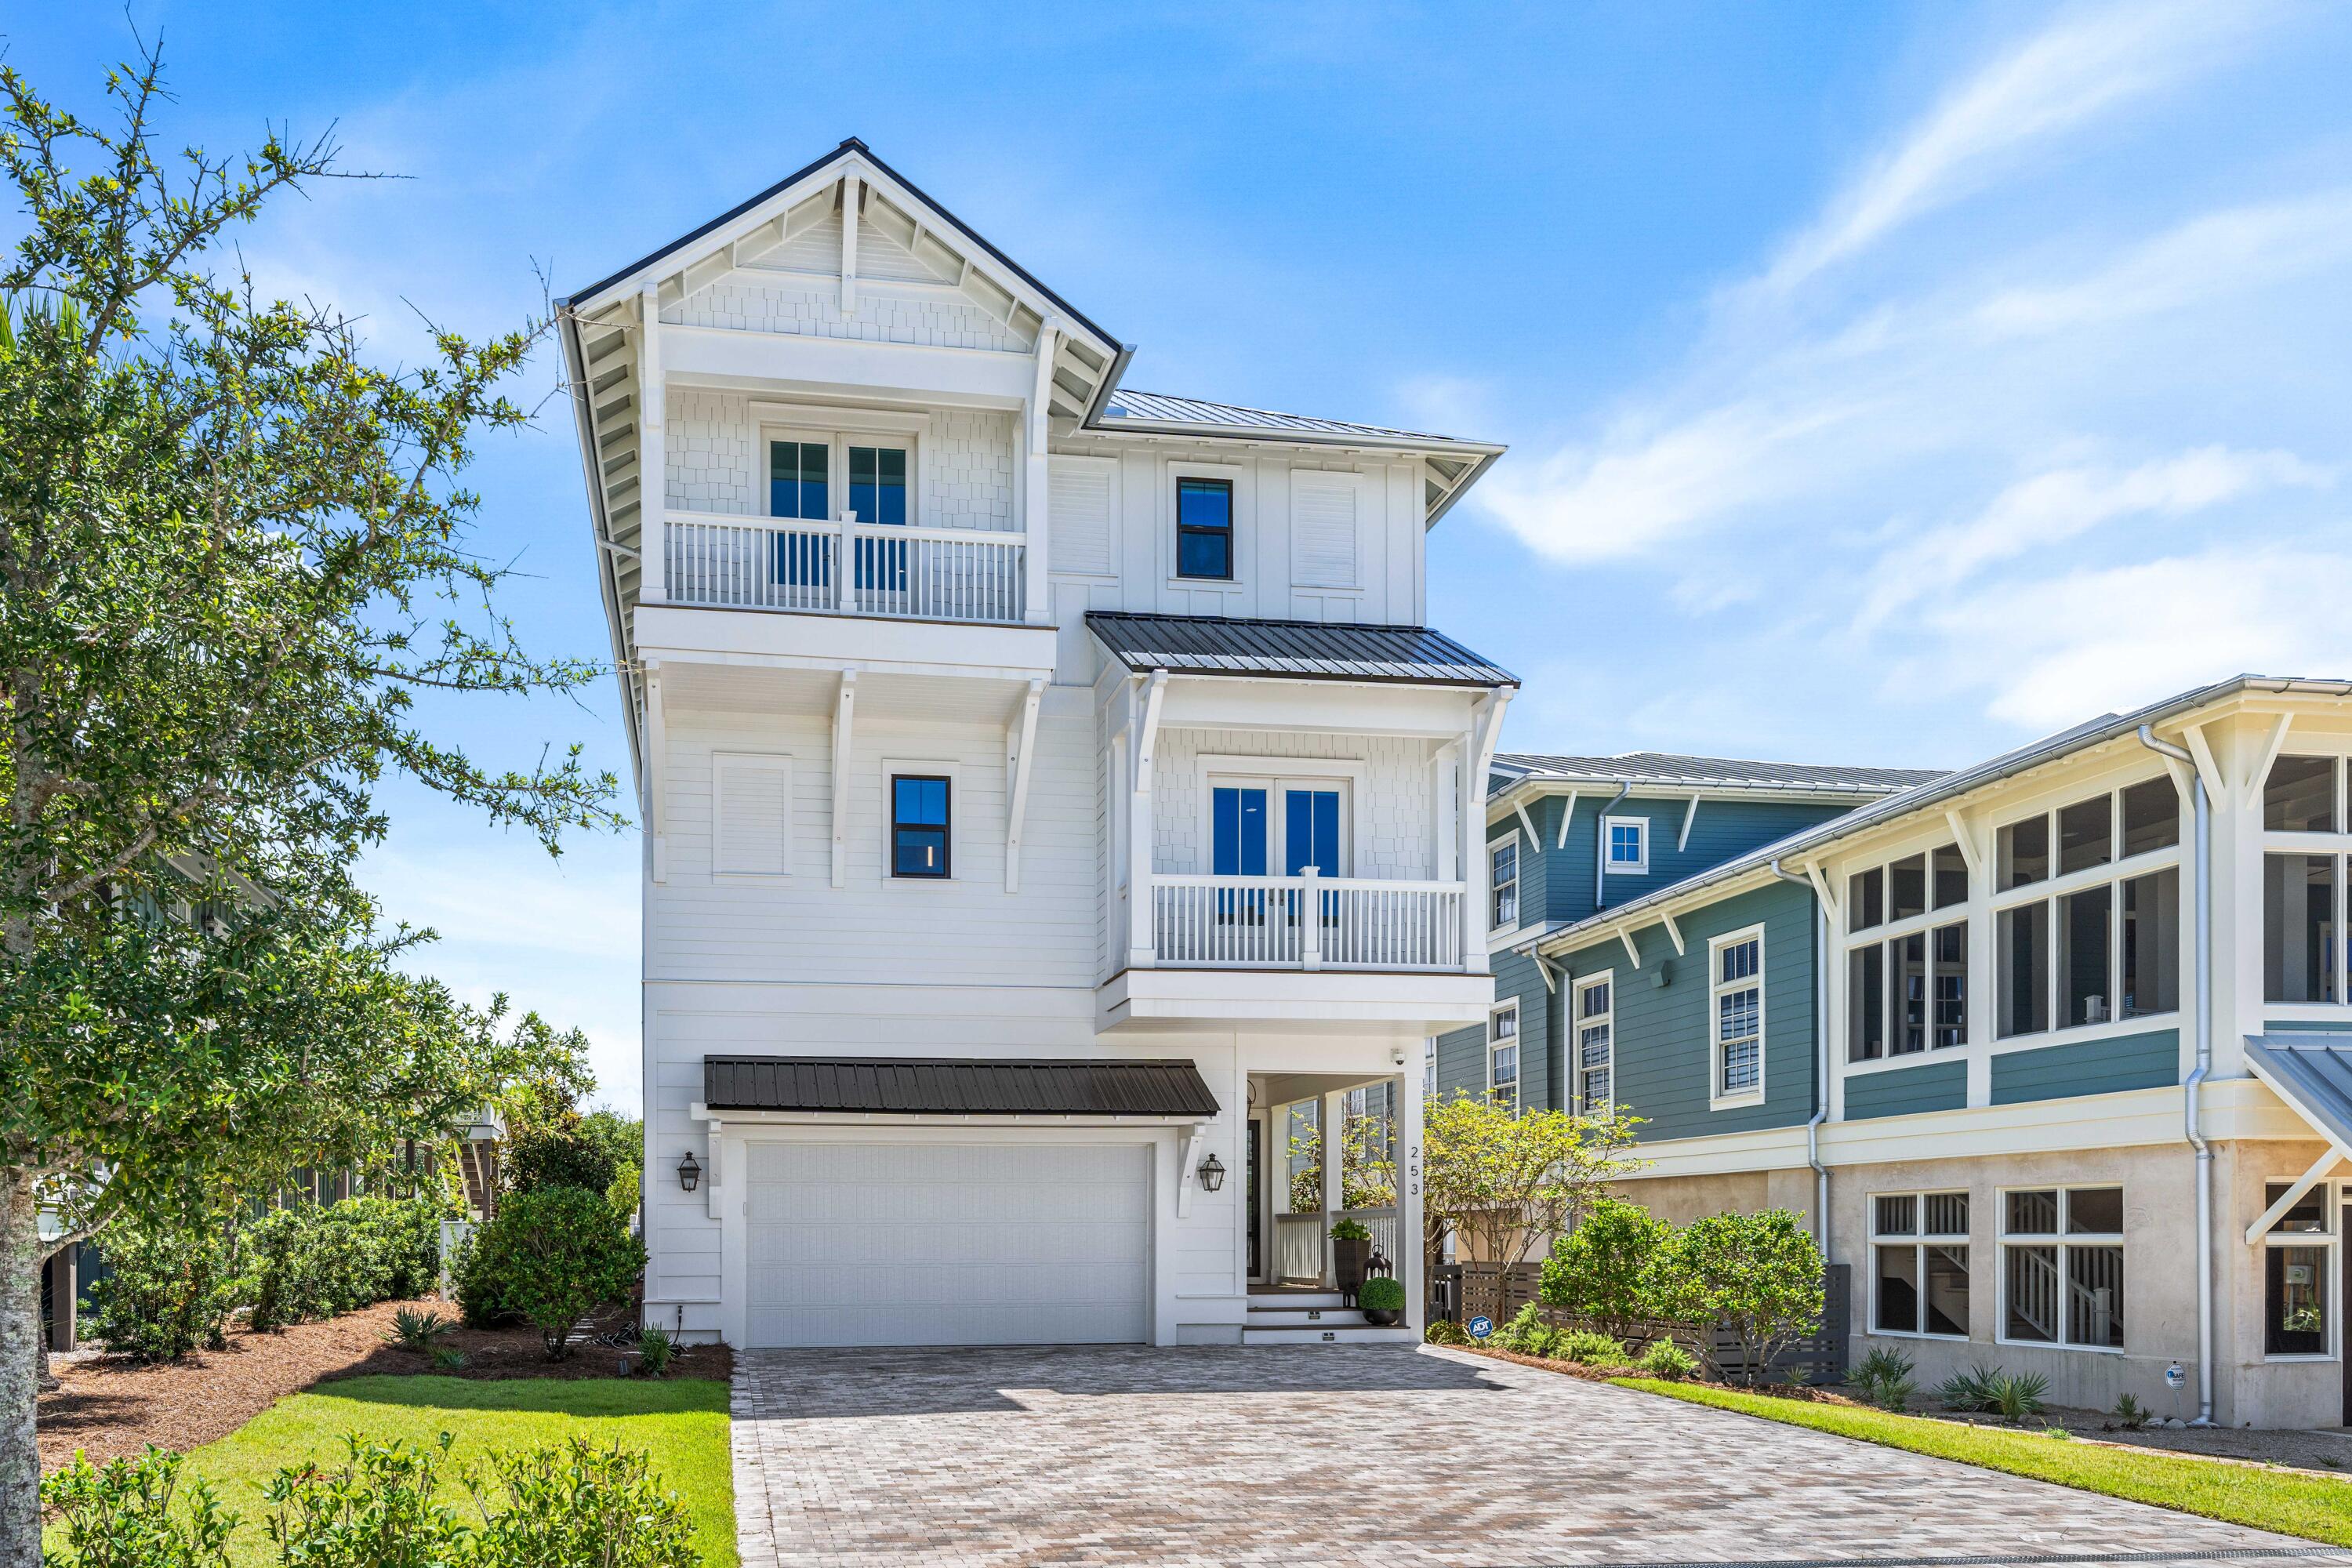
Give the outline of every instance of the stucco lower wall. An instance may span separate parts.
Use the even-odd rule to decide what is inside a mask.
[[[1633,1178],[1619,1184],[1621,1196],[1676,1225],[1685,1225],[1696,1219],[1722,1213],[1750,1213],[1776,1207],[1792,1210],[1810,1222],[1813,1200],[1813,1181],[1811,1170],[1776,1170],[1695,1176]]]

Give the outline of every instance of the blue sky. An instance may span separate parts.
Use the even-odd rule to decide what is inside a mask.
[[[484,333],[536,308],[541,266],[560,293],[651,248],[855,133],[1116,333],[1139,344],[1129,385],[1503,440],[1512,454],[1432,537],[1432,618],[1525,678],[1505,745],[1585,752],[1651,748],[1848,763],[1952,766],[2106,710],[2235,672],[2352,675],[2352,9],[2315,5],[1415,6],[455,6],[203,5],[132,3],[138,26],[165,36],[179,138],[217,148],[252,142],[266,119],[311,132],[337,121],[350,165],[405,177],[326,186],[272,213],[244,242],[263,283],[366,314],[387,357],[417,353],[416,310]],[[369,868],[390,912],[443,932],[422,966],[590,1030],[605,1100],[635,1103],[638,931],[635,841],[580,839],[562,860],[398,787],[393,835]],[[491,443],[470,478],[485,498],[484,549],[519,565],[509,607],[541,648],[605,650],[570,424],[555,405],[533,431]],[[446,711],[435,723],[499,761],[572,740],[626,773],[613,695]],[[6,32],[7,60],[78,108],[129,40],[119,12],[60,6]]]

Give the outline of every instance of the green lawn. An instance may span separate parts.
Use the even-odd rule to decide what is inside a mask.
[[[456,1436],[443,1490],[464,1513],[471,1508],[454,1475],[465,1460],[487,1449],[555,1441],[575,1434],[647,1450],[663,1482],[682,1496],[693,1514],[697,1547],[709,1568],[733,1568],[736,1563],[727,1384],[709,1380],[469,1380],[434,1376],[371,1376],[331,1383],[282,1400],[226,1437],[191,1452],[184,1476],[212,1481],[225,1505],[246,1516],[232,1556],[238,1568],[265,1568],[274,1561],[259,1521],[266,1510],[257,1488],[281,1468],[312,1457],[331,1463],[343,1458],[342,1434],[427,1444],[446,1431]]]
[[[1706,1386],[1631,1378],[1613,1380],[1618,1385],[2092,1491],[2338,1545],[2352,1545],[2352,1480],[2221,1461],[2160,1451],[2057,1439],[2038,1432],[1969,1426],[1850,1405],[1790,1399]]]

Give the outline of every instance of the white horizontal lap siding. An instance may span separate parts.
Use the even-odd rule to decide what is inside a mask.
[[[1086,714],[1041,716],[1017,896],[1004,891],[1005,775],[1003,724],[898,724],[860,711],[850,775],[847,886],[831,886],[830,726],[818,716],[728,716],[686,711],[669,719],[667,880],[646,889],[650,977],[656,980],[862,983],[899,986],[1092,985],[1099,910],[1090,717]],[[790,754],[789,876],[762,878],[713,874],[714,757],[740,753]],[[885,761],[954,764],[953,880],[923,884],[885,877]]]
[[[1353,870],[1358,877],[1400,879],[1432,879],[1431,850],[1433,844],[1432,743],[1423,740],[1186,729],[1163,730],[1156,743],[1153,790],[1154,869],[1163,874],[1205,874],[1212,868],[1208,846],[1201,841],[1205,812],[1201,756],[1265,757],[1267,773],[1280,774],[1285,762],[1302,763],[1301,773],[1311,775],[1313,761],[1361,761],[1365,769],[1362,786],[1349,805],[1357,819],[1356,841],[1362,848]]]

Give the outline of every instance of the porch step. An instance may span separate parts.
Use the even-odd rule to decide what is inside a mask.
[[[1285,1289],[1281,1290],[1253,1290],[1248,1297],[1249,1310],[1254,1312],[1271,1310],[1327,1309],[1344,1308],[1346,1297],[1339,1292],[1306,1289]]]
[[[1265,1327],[1256,1321],[1263,1315],[1254,1312],[1243,1331],[1244,1346],[1294,1346],[1329,1343],[1370,1344],[1409,1344],[1417,1338],[1413,1331],[1405,1326],[1378,1328],[1361,1324],[1304,1324],[1295,1327]]]
[[[1338,1306],[1267,1306],[1252,1303],[1245,1319],[1245,1326],[1274,1329],[1302,1329],[1343,1326],[1359,1327],[1369,1326],[1360,1310]]]

